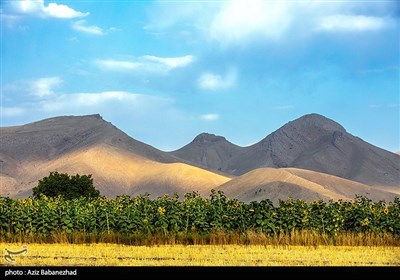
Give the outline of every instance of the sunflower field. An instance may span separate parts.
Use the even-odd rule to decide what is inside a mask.
[[[212,190],[209,198],[202,197],[196,192],[186,193],[182,199],[176,194],[172,196],[165,195],[152,200],[148,194],[136,196],[121,195],[113,199],[102,196],[94,199],[80,198],[66,200],[61,197],[50,198],[45,196],[37,198],[14,199],[7,197],[0,197],[0,241],[28,240],[46,242],[53,240],[62,233],[70,242],[74,242],[74,237],[81,236],[83,242],[98,242],[103,236],[118,236],[120,243],[139,236],[142,240],[155,236],[162,238],[187,238],[187,241],[195,236],[209,240],[215,233],[221,233],[226,235],[247,236],[249,232],[269,237],[275,237],[284,234],[289,235],[295,232],[306,231],[332,238],[341,234],[373,234],[377,236],[389,236],[399,241],[400,236],[400,197],[389,202],[383,201],[374,202],[363,196],[357,196],[351,201],[325,201],[319,200],[309,202],[289,198],[274,205],[269,199],[247,203],[226,197],[223,192]]]

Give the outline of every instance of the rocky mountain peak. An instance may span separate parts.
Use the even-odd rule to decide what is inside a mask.
[[[226,139],[224,137],[215,135],[216,134],[202,133],[197,136],[196,136],[192,142],[195,143],[206,144],[213,143],[221,141],[226,141]]]
[[[326,131],[330,131],[334,132],[335,131],[346,132],[345,128],[336,122],[330,119],[318,114],[314,113],[310,114],[308,114],[301,117],[295,120],[289,122],[284,126],[281,128],[285,128],[289,126],[292,127],[298,127],[304,130],[304,128],[316,128],[321,129]]]

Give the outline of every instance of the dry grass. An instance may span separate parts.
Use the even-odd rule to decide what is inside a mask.
[[[240,234],[235,232],[229,233],[222,231],[214,232],[207,234],[201,234],[194,232],[174,234],[169,235],[157,234],[148,235],[139,233],[127,235],[116,232],[89,233],[81,232],[75,232],[68,234],[64,231],[60,232],[54,232],[49,236],[37,234],[6,234],[0,237],[0,243],[22,243],[59,244],[66,243],[71,244],[108,243],[125,245],[144,246],[173,245],[241,245],[282,246],[351,246],[400,247],[400,239],[392,234],[359,233],[345,232],[340,233],[333,237],[325,233],[319,233],[315,231],[301,230],[303,231],[292,231],[290,234],[282,233],[271,236],[265,234],[252,231],[248,231],[244,234]]]
[[[258,245],[169,245],[147,246],[130,246],[126,245],[101,243],[93,244],[44,244],[0,243],[2,250],[0,265],[29,266],[400,266],[400,247],[382,246],[278,246],[270,245],[266,246]],[[26,255],[15,256],[15,265],[5,261],[5,248],[15,251],[21,250],[25,244],[27,251]]]

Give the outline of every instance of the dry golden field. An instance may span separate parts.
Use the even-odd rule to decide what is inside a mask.
[[[1,251],[0,266],[400,266],[400,247],[384,246],[293,246],[257,245],[171,245],[137,246],[104,243],[90,244],[42,244],[30,243],[26,244],[18,243],[0,243]],[[26,249],[22,254],[10,256],[16,261],[11,263],[9,252],[16,252]]]

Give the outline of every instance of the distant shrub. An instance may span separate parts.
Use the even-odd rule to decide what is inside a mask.
[[[94,188],[93,184],[93,180],[91,174],[82,176],[78,174],[71,176],[66,173],[59,173],[56,171],[50,172],[49,176],[45,177],[39,181],[37,186],[33,188],[33,196],[36,198],[43,194],[48,197],[56,197],[60,195],[66,199],[72,199],[81,197],[94,198],[99,196],[100,192]]]

